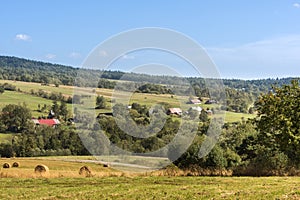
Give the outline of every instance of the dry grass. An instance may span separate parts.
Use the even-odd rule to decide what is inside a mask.
[[[72,162],[57,160],[51,160],[48,158],[42,159],[44,158],[0,158],[0,164],[18,162],[23,164],[18,167],[10,168],[0,168],[0,177],[13,178],[35,178],[40,177],[40,173],[33,173],[36,166],[42,163],[50,169],[48,173],[44,174],[43,177],[52,178],[67,177],[72,178],[76,178],[83,177],[77,171],[82,167],[82,163],[78,162]],[[105,167],[101,164],[91,163],[85,163],[88,167],[93,169],[93,177],[116,176],[124,176],[124,173],[110,168]]]

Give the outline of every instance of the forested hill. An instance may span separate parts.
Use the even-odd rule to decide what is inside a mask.
[[[0,56],[0,79],[13,80],[29,82],[50,83],[56,83],[68,85],[72,85],[74,77],[76,77],[76,69],[72,67],[38,61],[29,60],[21,58],[4,56]]]
[[[21,58],[5,56],[0,56],[0,79],[21,81],[30,82],[36,82],[48,84],[51,83],[56,84],[73,85],[78,69],[70,66],[66,66],[62,65],[30,60]],[[270,79],[250,80],[228,79],[223,79],[224,85],[229,88],[245,91],[258,92],[256,93],[269,91],[272,85],[276,85],[280,86],[284,84],[289,84],[293,78],[283,78],[281,79]],[[183,79],[178,77],[164,76],[165,77],[142,74],[130,73],[126,73],[118,71],[102,71],[93,71],[93,75],[98,75],[106,79],[118,80],[121,78],[125,80],[134,81],[136,80],[141,81],[150,82],[158,84],[164,84],[175,85],[181,82]],[[195,86],[204,87],[205,82],[203,78],[187,78],[188,81]]]

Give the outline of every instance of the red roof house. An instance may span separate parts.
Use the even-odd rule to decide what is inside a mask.
[[[56,126],[60,124],[60,121],[57,119],[32,119],[33,122],[37,125],[45,125],[52,126]]]

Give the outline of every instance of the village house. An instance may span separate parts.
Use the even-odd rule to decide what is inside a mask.
[[[35,125],[45,125],[53,127],[57,127],[60,123],[61,122],[57,119],[32,119],[32,121],[33,121]]]
[[[217,104],[217,101],[215,100],[210,100],[212,99],[208,100],[204,103],[207,104]]]
[[[193,104],[201,104],[201,101],[198,99],[190,99],[190,103]]]
[[[182,110],[179,108],[169,108],[167,112],[168,115],[173,114],[178,115],[182,115]]]

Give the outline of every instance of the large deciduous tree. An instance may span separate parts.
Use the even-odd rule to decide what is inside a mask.
[[[9,104],[4,107],[0,116],[0,120],[7,130],[13,132],[19,132],[30,127],[31,122],[31,118],[32,116],[30,110],[24,105],[17,105]]]
[[[257,127],[259,131],[260,142],[261,141],[263,145],[271,149],[278,150],[286,154],[289,158],[294,164],[300,164],[300,89],[298,80],[293,80],[290,85],[285,85],[281,87],[273,87],[273,90],[267,94],[261,96],[256,103],[258,114]]]

